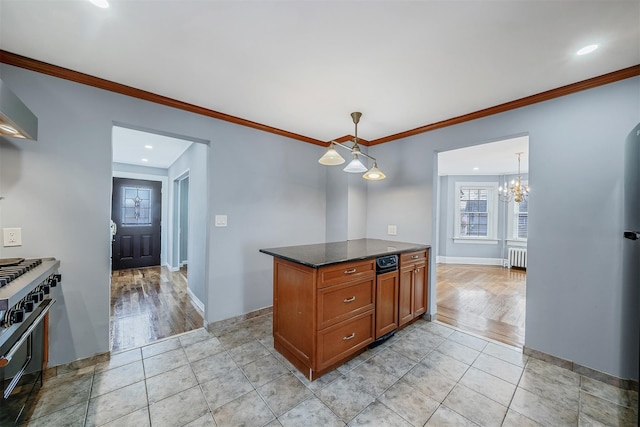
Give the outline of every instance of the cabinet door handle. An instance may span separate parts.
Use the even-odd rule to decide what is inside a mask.
[[[346,270],[345,269],[344,274],[351,274],[356,272],[357,271],[356,268],[351,268],[353,269]]]
[[[412,259],[418,259],[419,257],[419,255],[414,255],[413,254]]]
[[[347,341],[353,339],[355,336],[355,332],[352,332],[351,335],[344,337],[343,338],[344,341]]]
[[[420,269],[416,269],[415,271],[414,269],[414,273],[419,273],[420,271]]]
[[[350,297],[352,298],[344,299],[343,301],[344,303],[348,303],[352,302],[356,300],[356,297],[354,296]]]

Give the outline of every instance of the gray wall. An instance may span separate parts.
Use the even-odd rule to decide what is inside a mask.
[[[176,187],[174,181],[188,170],[189,176],[188,223],[189,221],[187,250],[189,257],[188,287],[200,302],[204,303],[206,299],[206,280],[205,276],[206,266],[207,224],[208,218],[207,214],[209,206],[207,192],[207,158],[209,147],[202,143],[194,143],[171,165],[168,172],[169,182],[169,198],[170,202],[169,217],[169,248],[171,267],[175,268],[179,267],[179,251],[173,251],[182,242],[176,242],[177,231],[173,229],[176,224],[174,220],[177,198],[175,193]]]
[[[434,243],[437,231],[432,212],[438,201],[432,195],[437,178],[436,152],[489,142],[525,134],[529,135],[529,180],[531,185],[528,252],[526,324],[525,346],[624,378],[638,378],[638,354],[623,351],[623,342],[637,340],[638,318],[626,315],[625,304],[636,303],[625,300],[622,283],[622,175],[624,160],[623,147],[626,136],[640,120],[640,78],[637,77],[549,101],[385,144],[372,147],[370,151],[384,165],[388,180],[368,186],[368,238],[385,237],[383,225],[398,221],[398,240]],[[430,288],[430,313],[436,313],[436,289]],[[435,271],[433,264],[430,273],[433,284]]]
[[[109,227],[111,190],[111,132],[113,123],[211,142],[206,155],[208,190],[192,187],[193,196],[208,199],[207,206],[198,213],[206,216],[206,229],[192,229],[206,240],[198,249],[204,258],[206,322],[238,315],[272,304],[272,258],[258,252],[258,248],[323,241],[325,234],[325,202],[326,170],[316,162],[322,151],[319,147],[246,128],[6,65],[0,63],[0,76],[39,118],[39,141],[35,143],[0,137],[0,192],[6,199],[2,201],[2,227],[23,227],[23,246],[14,248],[0,248],[0,256],[54,256],[60,260],[63,283],[51,315],[51,366],[108,351],[109,317],[110,238]],[[229,227],[215,229],[212,225],[214,213],[229,214]]]
[[[316,161],[324,151],[320,147],[262,132],[221,122],[212,141],[212,152],[209,165],[210,200],[209,207],[210,218],[217,214],[228,215],[228,227],[209,227],[209,282],[207,305],[207,322],[220,320],[272,305],[272,293],[273,261],[271,257],[258,252],[258,248],[265,248],[323,242],[325,237],[325,218],[326,169]]]

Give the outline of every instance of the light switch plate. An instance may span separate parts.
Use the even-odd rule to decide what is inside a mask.
[[[226,227],[227,225],[227,215],[215,215],[215,226],[218,227]]]
[[[21,228],[4,228],[3,231],[4,243],[4,247],[20,246],[22,245],[21,232]]]
[[[390,235],[397,235],[397,225],[388,225],[388,229],[387,234]]]

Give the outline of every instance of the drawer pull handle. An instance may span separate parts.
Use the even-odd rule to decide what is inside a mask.
[[[343,338],[344,341],[347,341],[353,339],[355,336],[355,332],[352,332],[352,334],[348,336],[344,337]]]
[[[356,300],[356,297],[354,296],[350,297],[352,298],[344,299],[343,301],[344,303],[348,303],[352,302]]]
[[[353,269],[346,270],[345,269],[344,274],[351,274],[356,272],[357,271],[356,268],[351,268]]]
[[[419,257],[419,255],[414,255],[413,254],[412,259],[418,259]]]

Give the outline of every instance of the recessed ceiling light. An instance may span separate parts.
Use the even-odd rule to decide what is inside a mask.
[[[475,171],[479,170],[479,167],[474,167],[473,170]]]
[[[146,158],[142,158],[141,161],[144,162],[148,162],[148,159]]]
[[[598,45],[596,44],[591,44],[593,45],[589,45],[582,48],[575,53],[578,55],[584,55],[590,53],[594,51],[598,48]]]
[[[147,149],[153,149],[153,146],[151,145],[145,145],[144,147]]]
[[[101,8],[108,8],[109,6],[109,4],[107,0],[88,0],[93,4]]]

